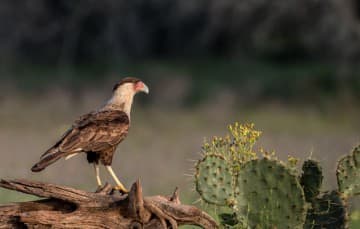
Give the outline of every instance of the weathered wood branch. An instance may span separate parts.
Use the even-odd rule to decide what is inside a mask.
[[[143,197],[142,192],[142,188],[139,181],[132,185],[130,193],[123,195],[117,192],[114,192],[110,185],[106,185],[96,193],[88,192],[67,187],[52,184],[22,180],[0,180],[0,187],[46,198],[42,200],[18,203],[4,206],[0,206],[0,228],[113,228],[144,228],[148,229],[163,228],[171,228],[176,229],[180,225],[196,225],[207,229],[213,228],[217,228],[217,224],[209,215],[195,207],[181,204],[177,188],[172,196],[159,196]]]

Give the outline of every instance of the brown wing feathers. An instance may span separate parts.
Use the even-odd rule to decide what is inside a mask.
[[[57,151],[43,158],[30,169],[34,172],[39,172],[46,168],[46,167],[60,159],[63,155],[65,153]]]
[[[62,157],[73,153],[82,152],[89,152],[89,151],[101,153],[102,151],[106,151],[120,143],[126,136],[129,128],[129,119],[125,112],[114,110],[107,110],[105,111],[95,112],[83,116],[75,122],[72,128],[66,132],[62,138],[42,156],[40,161],[32,167],[32,171],[39,172]]]

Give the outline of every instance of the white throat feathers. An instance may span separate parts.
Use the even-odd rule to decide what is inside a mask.
[[[113,93],[113,94],[112,98],[108,101],[104,108],[105,109],[115,109],[123,111],[130,117],[130,114],[134,96],[137,93],[134,89],[134,84],[132,83],[125,83],[116,89]]]

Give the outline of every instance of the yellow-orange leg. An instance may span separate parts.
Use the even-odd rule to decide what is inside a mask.
[[[129,192],[120,181],[117,177],[113,170],[112,171],[112,167],[110,166],[105,166],[108,171],[115,181],[117,186],[114,188],[117,190],[119,190],[125,193],[128,193]]]
[[[93,163],[94,165],[95,174],[98,187],[101,187],[102,186],[101,177],[100,179],[100,174],[99,165],[97,163]]]

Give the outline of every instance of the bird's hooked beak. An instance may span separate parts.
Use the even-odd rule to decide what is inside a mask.
[[[143,92],[147,94],[149,94],[149,89],[147,85],[141,81],[137,83],[135,87],[136,88],[136,92]]]
[[[142,91],[147,94],[149,94],[149,89],[147,85],[145,84],[143,84],[143,90]]]

